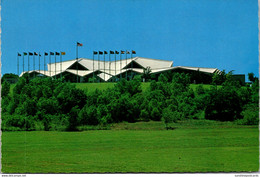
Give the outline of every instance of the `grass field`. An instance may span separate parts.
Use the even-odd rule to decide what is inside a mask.
[[[180,126],[174,130],[163,130],[157,129],[164,125],[161,123],[151,122],[149,123],[137,123],[133,124],[125,123],[114,125],[111,130],[88,131],[76,132],[2,132],[2,171],[5,173],[76,173],[135,172],[223,172],[258,171],[259,163],[258,159],[259,155],[258,131],[258,127],[233,127],[221,125],[207,129],[204,125],[198,128],[192,126],[185,128]],[[158,130],[151,130],[146,127],[152,127]],[[135,127],[143,127],[143,129]]]
[[[112,83],[106,82],[108,83],[78,83],[74,84],[76,85],[76,88],[83,89],[83,90],[86,89],[90,92],[92,92],[96,90],[96,89],[103,90],[107,89],[108,88],[113,88],[116,83]],[[142,90],[146,90],[148,87],[149,89],[150,83],[148,82],[146,83],[141,83],[141,86]]]

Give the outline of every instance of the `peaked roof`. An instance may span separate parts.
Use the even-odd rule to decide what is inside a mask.
[[[101,60],[93,59],[81,58],[48,64],[48,71],[39,71],[37,70],[33,71],[29,71],[29,73],[36,72],[48,76],[52,77],[58,75],[62,73],[67,72],[77,75],[77,74],[82,77],[95,73],[102,79],[106,81],[110,79],[114,76],[118,76],[123,73],[127,71],[133,71],[138,73],[142,73],[144,68],[151,67],[151,73],[158,73],[163,72],[169,70],[173,70],[180,69],[197,71],[198,70],[202,72],[209,73],[215,73],[215,72],[219,73],[220,71],[216,68],[193,67],[183,66],[177,66],[173,67],[173,61],[153,59],[140,57],[136,57],[132,58],[119,60],[117,56],[116,62],[114,56],[110,58],[110,62],[107,55],[104,62],[104,54],[99,59]],[[70,68],[77,63],[82,66],[81,69],[77,71],[75,68]],[[131,61],[135,67],[131,68]],[[24,72],[19,76],[23,76],[22,75],[28,72]],[[86,68],[86,70],[83,69]]]
[[[149,67],[151,67],[151,69],[156,69],[160,68],[171,67],[173,63],[172,61],[164,60],[160,60],[147,58],[137,57],[113,61],[107,61],[108,59],[107,57],[104,62],[104,58],[100,57],[100,58],[99,62],[97,59],[93,60],[94,59],[80,58],[78,59],[78,63],[89,70],[109,70],[119,70],[124,68],[128,65],[133,61],[137,63],[139,65],[144,68]],[[76,58],[75,60],[71,60],[60,62],[56,62],[56,71],[63,71],[67,69],[77,62]],[[50,63],[52,64],[48,64],[48,70],[54,70],[55,66],[55,63]]]

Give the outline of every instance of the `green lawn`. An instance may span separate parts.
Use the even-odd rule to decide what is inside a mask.
[[[259,163],[259,158],[258,128],[248,127],[226,127],[218,128],[178,128],[174,130],[126,130],[118,129],[93,131],[73,132],[2,132],[2,171],[5,173],[83,173],[126,172],[221,172],[258,171]],[[152,122],[154,128],[161,125]],[[121,126],[128,123],[123,123],[118,126]]]
[[[107,89],[108,88],[113,88],[116,83],[111,83],[107,82],[105,83],[78,83],[74,84],[77,86],[75,87],[81,89],[85,90],[84,89],[88,90],[88,92],[92,92],[96,90],[96,89],[103,90]],[[141,83],[141,86],[142,90],[146,90],[148,87],[149,89],[150,83]]]

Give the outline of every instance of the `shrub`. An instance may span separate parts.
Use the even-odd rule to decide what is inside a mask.
[[[258,105],[254,105],[250,104],[251,105],[247,105],[245,110],[241,113],[243,117],[243,119],[239,119],[237,122],[238,124],[247,125],[258,125],[259,123],[259,109]]]
[[[82,125],[98,125],[99,123],[97,116],[97,109],[95,105],[87,106],[86,104],[81,110],[79,113],[79,124]]]
[[[165,125],[165,127],[168,127],[169,123],[176,123],[179,118],[180,120],[180,115],[177,111],[173,111],[170,107],[166,107],[168,108],[163,109],[162,114],[162,119]]]
[[[1,94],[2,98],[8,96],[10,89],[10,83],[6,81],[4,81],[2,85],[1,92]]]
[[[3,114],[2,117],[2,129],[3,131],[14,130],[26,130],[28,131],[35,130],[34,121],[32,116],[16,115]]]
[[[71,109],[69,113],[68,122],[68,126],[67,126],[66,130],[71,131],[77,131],[78,121],[78,115],[79,111],[78,106],[76,106],[72,108]]]
[[[140,86],[141,84],[141,83],[138,77],[136,77],[132,80],[128,81],[124,79],[121,79],[116,85],[115,83],[115,87],[114,87],[116,91],[120,92],[122,94],[128,93],[132,96],[137,93],[140,93],[142,91]]]
[[[156,107],[154,107],[151,112],[151,119],[156,121],[160,121],[161,119],[161,114],[158,108]]]
[[[241,114],[242,108],[241,101],[235,89],[231,87],[221,87],[223,88],[210,90],[209,95],[208,105],[206,106],[205,113],[205,118],[208,119],[212,120],[231,121],[241,118],[240,112]]]
[[[143,109],[142,111],[141,109],[140,118],[145,121],[149,121],[149,115],[147,111],[148,110]]]

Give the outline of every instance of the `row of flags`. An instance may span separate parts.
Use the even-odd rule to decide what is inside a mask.
[[[123,54],[130,54],[130,51],[122,51],[122,49],[119,53],[119,51],[109,51],[110,54],[120,54],[118,53]],[[108,52],[106,51],[102,52],[104,51],[100,51],[96,52],[98,51],[93,51],[94,56],[95,55],[100,54],[98,55],[108,54]],[[135,54],[137,53],[133,50],[132,49],[131,54]]]
[[[49,52],[51,53],[44,52],[45,57],[46,56],[51,55],[59,55],[57,56],[61,55],[65,55],[67,53],[63,52]],[[33,56],[33,55],[36,56],[41,56],[40,52],[39,54],[36,52],[23,52],[23,55],[26,56],[26,55]],[[18,56],[22,56],[22,54],[20,53],[18,53]]]

